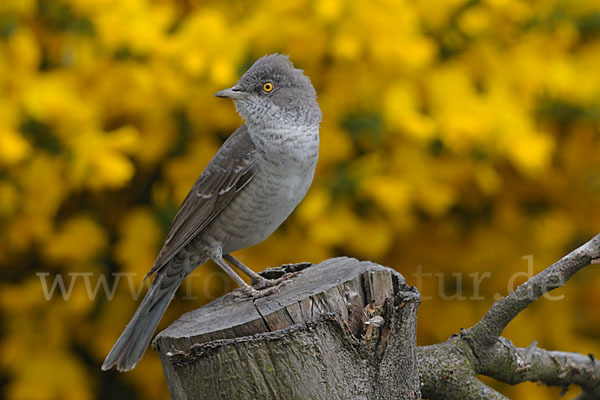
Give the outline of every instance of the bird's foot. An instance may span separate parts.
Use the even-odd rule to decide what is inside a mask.
[[[272,294],[279,293],[280,289],[280,286],[271,286],[273,287],[268,287],[263,289],[257,290],[255,288],[252,294],[253,299],[257,299],[259,298],[268,296]]]
[[[290,280],[301,273],[299,272],[295,272],[291,273],[287,273],[276,279],[268,279],[261,276],[260,279],[252,279],[252,286],[246,285],[239,288],[238,296],[242,297],[250,297],[255,299],[271,295],[280,291],[281,287],[286,285],[292,281]]]
[[[278,287],[283,286],[291,282],[292,279],[297,276],[301,272],[293,272],[291,273],[286,273],[280,277],[275,279],[268,279],[261,276],[259,279],[254,279],[251,281],[252,287],[258,290],[265,290],[263,289]]]
[[[287,285],[307,267],[313,264],[309,263],[301,263],[297,264],[292,264],[284,266],[285,268],[280,267],[267,269],[259,274],[259,277],[251,280],[251,286],[246,285],[233,292],[238,297],[250,297],[254,299],[267,296],[279,292],[281,287]]]
[[[278,293],[281,285],[257,288],[247,285],[239,288],[231,293],[236,297],[241,298],[247,298],[249,297],[253,299],[257,299],[263,297],[276,293]]]

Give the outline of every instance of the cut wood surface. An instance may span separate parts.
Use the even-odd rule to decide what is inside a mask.
[[[271,277],[297,272],[278,292],[256,299],[241,296],[236,292],[228,294],[194,311],[185,314],[157,336],[152,346],[160,353],[172,399],[420,399],[420,386],[416,357],[416,313],[420,297],[415,289],[407,286],[403,277],[393,270],[370,262],[362,262],[349,258],[335,258],[313,265],[307,263],[288,265],[265,271],[264,276]]]

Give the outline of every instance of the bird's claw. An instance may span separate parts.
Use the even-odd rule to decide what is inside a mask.
[[[279,286],[283,286],[291,282],[293,278],[297,276],[301,272],[295,272],[291,273],[286,273],[282,276],[276,279],[269,279],[261,277],[262,279],[258,280],[252,279],[252,287],[258,290],[262,290],[268,288]]]
[[[278,293],[280,291],[280,287],[278,286],[274,286],[259,290],[254,290],[252,293],[252,298],[255,299],[268,296],[272,294]]]
[[[231,293],[238,298],[249,298],[256,299],[270,295],[279,292],[281,286],[273,286],[260,289],[256,289],[255,287],[249,286],[244,286],[246,287],[241,287]]]
[[[247,285],[239,288],[236,296],[241,297],[249,297],[256,299],[274,294],[279,292],[281,287],[286,285],[292,282],[292,278],[296,277],[301,272],[295,272],[291,273],[287,273],[276,279],[271,279],[261,278],[260,280],[252,279],[252,286]]]

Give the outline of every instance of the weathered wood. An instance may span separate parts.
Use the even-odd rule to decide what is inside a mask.
[[[277,293],[254,300],[229,294],[181,317],[156,337],[153,346],[159,351],[172,399],[420,399],[420,384],[416,358],[416,313],[420,296],[414,288],[408,287],[400,274],[383,266],[348,258],[334,258],[315,265],[303,264],[285,266],[278,270],[269,270],[265,274],[274,274],[303,269]]]

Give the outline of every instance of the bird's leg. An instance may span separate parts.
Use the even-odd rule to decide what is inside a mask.
[[[268,279],[258,274],[230,254],[227,254],[222,257],[244,273],[251,278],[251,281],[253,288],[260,290],[267,288],[274,287],[286,281],[289,277],[283,277],[276,279]]]
[[[224,271],[236,282],[243,292],[253,297],[257,297],[258,291],[251,286],[250,286],[220,257],[211,257],[212,260]]]
[[[248,267],[240,261],[235,258],[230,254],[226,254],[222,256],[224,257],[223,258],[232,264],[246,275],[252,279],[250,280],[255,280],[258,282],[265,279],[265,278],[261,276]]]

